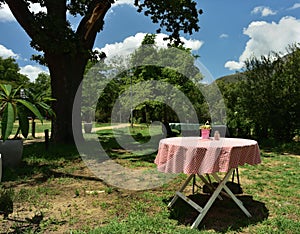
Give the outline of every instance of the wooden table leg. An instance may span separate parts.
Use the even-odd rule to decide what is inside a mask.
[[[248,210],[244,207],[243,203],[238,199],[226,185],[226,182],[223,187],[226,192],[232,199],[240,208],[246,215],[248,217],[252,217]],[[213,174],[213,177],[219,182],[222,180],[215,174]]]
[[[177,191],[175,195],[171,201],[168,205],[168,208],[172,207],[174,203],[175,203],[178,198],[178,192],[181,193],[183,192],[186,187],[193,177],[195,175],[191,174],[186,180],[182,186],[179,191]]]
[[[197,228],[200,223],[212,205],[217,197],[218,197],[221,191],[224,187],[226,183],[231,175],[231,174],[234,169],[232,169],[227,172],[222,181],[221,180],[218,186],[215,190],[206,204],[194,222],[191,227],[192,228]]]

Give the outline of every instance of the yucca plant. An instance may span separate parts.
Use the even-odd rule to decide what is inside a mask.
[[[28,90],[28,95],[27,100],[34,105],[35,105],[42,115],[45,116],[53,118],[56,116],[54,111],[53,110],[50,105],[50,103],[56,100],[50,96],[46,90],[37,93],[32,90]],[[31,133],[34,138],[35,136],[35,122],[36,116],[32,116],[32,129],[31,127],[32,132]]]
[[[20,97],[21,85],[17,88],[13,88],[10,84],[0,84],[0,108],[1,128],[1,132],[2,136],[1,137],[3,141],[7,140],[12,133],[14,124],[14,123],[18,117],[18,128],[14,138],[16,138],[19,132],[26,138],[27,138],[29,130],[29,120],[28,116],[29,110],[35,116],[42,122],[43,120],[42,116],[40,112],[36,106],[30,102]]]

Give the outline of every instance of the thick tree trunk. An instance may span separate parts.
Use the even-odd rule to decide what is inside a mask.
[[[74,136],[78,139],[82,139],[81,112],[81,105],[74,105],[74,111],[73,106],[75,96],[79,86],[83,78],[85,67],[87,61],[84,57],[79,55],[75,57],[70,58],[70,56],[61,54],[54,56],[51,54],[47,59],[50,72],[51,80],[52,95],[56,100],[53,104],[53,108],[57,116],[52,120],[52,131],[51,140],[56,143],[74,143]]]
[[[70,3],[70,1],[49,0],[41,1],[47,9],[45,15],[37,17],[29,9],[29,1],[21,0],[5,0],[17,20],[22,27],[32,40],[32,45],[40,51],[44,52],[45,60],[41,60],[48,65],[50,73],[51,79],[52,96],[57,99],[53,106],[56,117],[53,121],[52,128],[52,140],[57,143],[74,143],[74,131],[77,138],[82,138],[80,111],[80,105],[75,105],[73,111],[73,103],[78,87],[82,81],[85,68],[97,34],[103,27],[105,15],[110,8],[113,1],[101,0],[96,0],[88,1],[86,5],[87,9],[86,13],[82,18],[78,26],[77,30],[71,33],[69,26],[66,20],[67,5],[74,6],[73,10],[83,3]]]

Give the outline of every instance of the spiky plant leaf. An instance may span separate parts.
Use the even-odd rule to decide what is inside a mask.
[[[12,132],[13,128],[13,124],[15,120],[15,112],[14,107],[12,103],[7,103],[7,104],[4,109],[2,114],[1,127],[1,131],[3,139],[3,140],[7,140]]]

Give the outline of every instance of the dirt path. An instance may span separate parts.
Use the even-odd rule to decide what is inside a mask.
[[[128,123],[121,123],[123,124],[113,125],[103,127],[93,128],[92,131],[93,132],[101,130],[111,129],[120,128],[128,127],[131,125]]]

